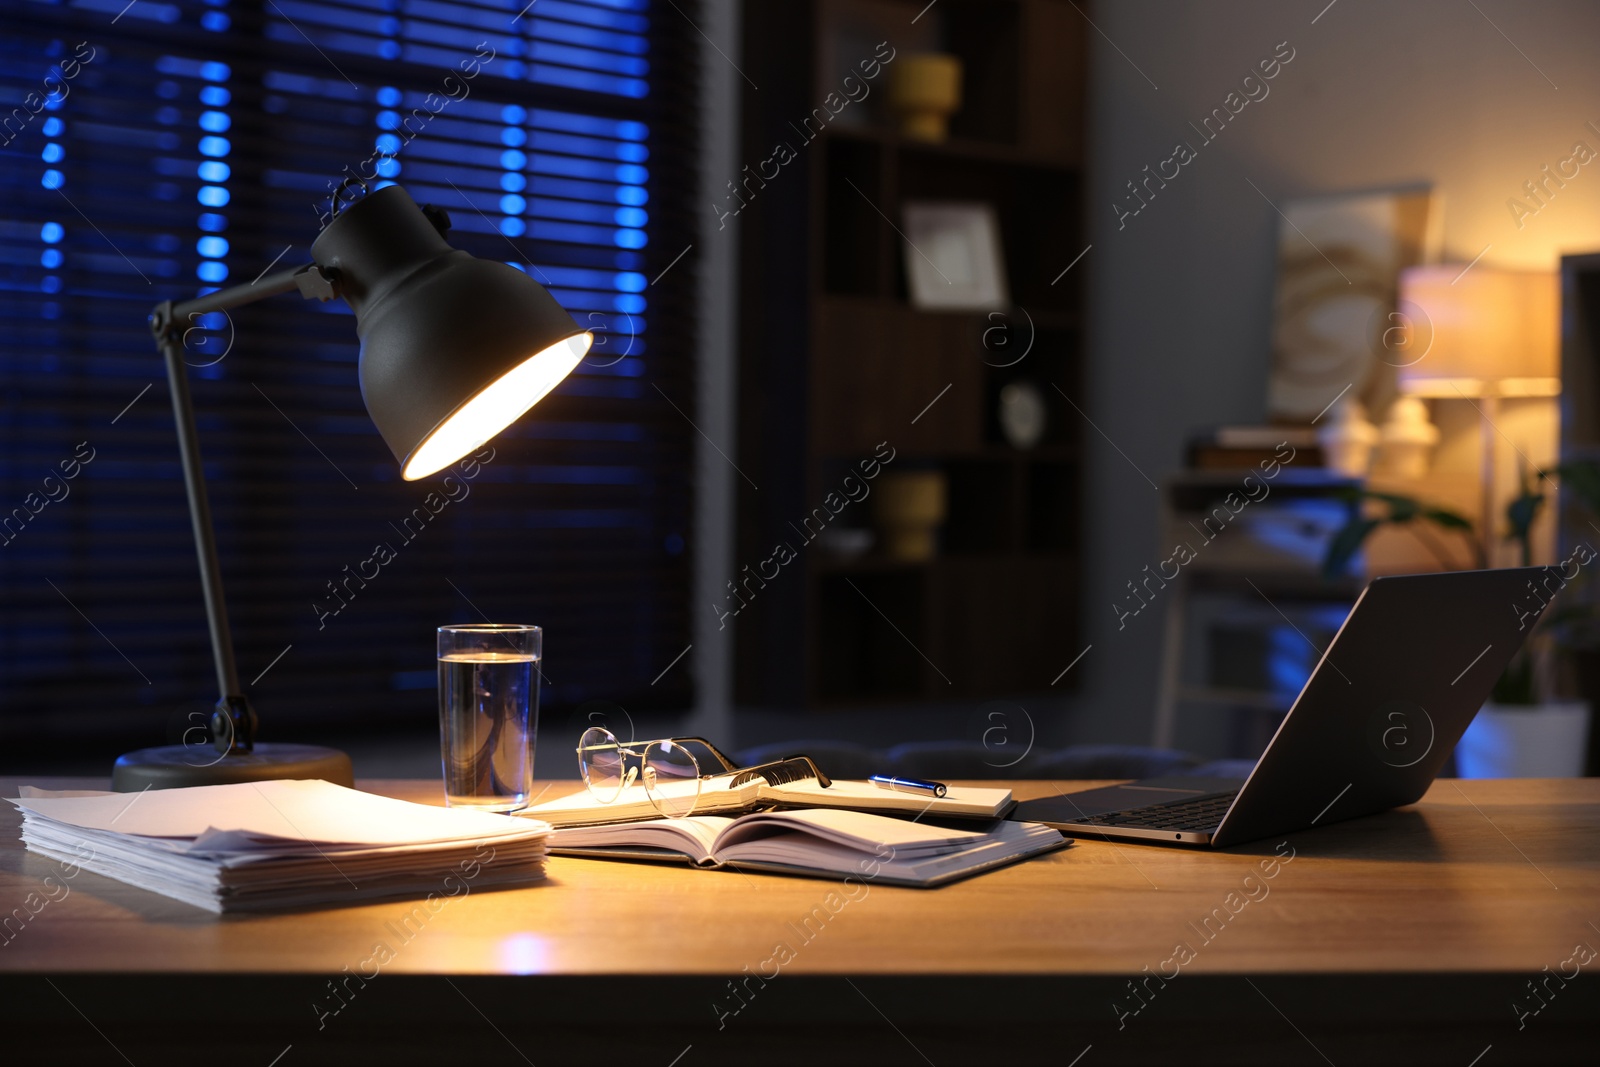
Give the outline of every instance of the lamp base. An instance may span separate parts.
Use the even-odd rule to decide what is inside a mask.
[[[250,754],[220,756],[209,749],[194,745],[172,745],[142,749],[119,756],[113,768],[112,789],[118,792],[283,779],[320,779],[352,788],[354,783],[351,761],[346,753],[326,747],[287,743],[256,744]]]

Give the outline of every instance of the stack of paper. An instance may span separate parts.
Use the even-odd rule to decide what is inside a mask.
[[[23,811],[22,839],[29,850],[219,913],[343,904],[388,897],[459,896],[482,887],[526,883],[543,878],[548,824],[469,810],[433,807],[378,796],[315,780],[278,780],[136,793],[52,794],[30,789],[11,801]]]

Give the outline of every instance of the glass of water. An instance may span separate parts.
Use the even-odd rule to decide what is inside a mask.
[[[447,805],[505,812],[517,811],[529,803],[537,726],[542,629],[532,625],[487,623],[445,626],[438,629],[438,675],[442,764]]]

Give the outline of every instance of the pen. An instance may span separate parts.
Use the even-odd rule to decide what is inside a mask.
[[[937,798],[943,798],[947,792],[947,786],[941,783],[897,776],[873,775],[868,780],[880,788],[923,794]]]

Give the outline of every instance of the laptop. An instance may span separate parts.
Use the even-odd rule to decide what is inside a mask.
[[[1530,567],[1376,578],[1365,587],[1247,779],[1167,777],[1020,802],[1007,818],[1042,823],[1083,836],[1219,848],[1388,810],[1419,801],[1555,593],[1567,583],[1558,567]]]

